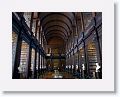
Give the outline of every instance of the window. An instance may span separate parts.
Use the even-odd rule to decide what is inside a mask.
[[[39,30],[40,32],[39,28],[40,30],[40,21],[39,19],[38,23],[37,27],[38,25],[37,30],[37,39],[39,42],[39,35],[40,37],[39,33],[40,34]]]
[[[92,17],[92,13],[90,12],[85,12],[84,14],[83,12],[83,17],[85,29],[87,29],[87,28],[91,22]]]
[[[35,32],[36,26],[36,21],[37,20],[33,19],[32,30],[34,36],[35,36]]]
[[[30,28],[31,16],[31,12],[24,12],[24,15],[23,15],[25,19],[25,21],[29,28]]]

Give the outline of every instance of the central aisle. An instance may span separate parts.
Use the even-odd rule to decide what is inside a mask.
[[[42,77],[44,79],[72,79],[76,78],[69,73],[67,72],[59,72],[58,70],[54,70],[54,71],[45,72],[41,77],[40,75],[40,79]]]

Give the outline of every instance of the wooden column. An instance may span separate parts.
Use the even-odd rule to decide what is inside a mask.
[[[51,50],[51,67],[53,72],[53,66],[54,68],[53,62],[53,58],[52,47]]]
[[[80,76],[78,77],[82,78],[82,65],[80,63],[80,53],[79,44],[80,46],[79,42],[79,38],[81,38],[80,33],[81,35],[81,29],[82,31],[81,26],[81,15],[79,11],[77,14],[76,12],[76,23],[77,27],[76,25],[77,29],[77,37],[78,35],[77,39],[78,37],[77,41],[77,45],[78,59],[78,67],[79,71],[78,71]]]
[[[38,64],[38,79],[40,75],[40,70],[41,72],[40,67],[40,63],[41,65],[40,61],[40,57],[41,51],[40,53],[40,48],[39,46],[39,51]],[[39,27],[39,35],[38,40],[40,44],[40,39],[41,27]]]
[[[68,38],[66,41],[66,60],[65,69],[66,71],[66,67],[68,64]]]
[[[69,47],[68,43],[69,45],[68,40],[67,38],[67,57],[66,61],[67,59],[67,65],[66,63],[67,67],[69,64]],[[68,72],[68,67],[67,69]]]
[[[40,64],[40,69],[41,67],[40,72],[41,76],[42,74],[42,51],[40,51],[41,55],[40,53],[41,58],[40,61],[41,59]]]
[[[75,57],[75,51],[74,53],[75,48],[74,43],[75,45],[75,26],[71,27],[73,28],[72,38],[73,44],[72,43],[73,49],[73,66],[74,64],[73,74],[75,75],[76,70]]]
[[[13,78],[14,79],[20,78],[19,77],[19,72],[18,68],[20,64],[20,59],[21,51],[21,47],[22,41],[20,33],[18,36],[16,49],[15,60],[14,65]]]
[[[14,65],[14,69],[12,77],[14,79],[19,79],[19,77],[20,77],[18,68],[20,64],[21,48],[22,40],[21,36],[23,27],[22,25],[23,17],[22,14],[20,18],[22,18],[20,20],[21,26],[19,31],[17,40],[16,51]]]
[[[71,39],[71,35],[70,33],[69,42],[69,51],[70,49],[69,56],[69,65],[71,65],[72,65],[72,61],[73,61],[71,57],[71,52],[72,44]],[[69,66],[68,71],[69,69],[69,73],[73,72],[71,71],[73,70],[69,67],[71,66]]]
[[[36,69],[36,63],[37,59],[36,61],[37,57],[37,48],[35,48],[35,57],[34,64],[35,62],[34,67],[34,79],[37,78],[37,75],[36,72],[37,74]]]
[[[28,69],[27,78],[31,78],[32,74],[31,67],[31,52],[32,54],[31,42],[30,43],[29,49],[29,53],[28,64]]]
[[[38,25],[38,20],[36,20],[36,24],[35,33],[36,40],[37,39],[37,35],[38,31],[37,33]]]
[[[78,45],[78,40],[79,36],[78,35],[80,34],[76,35],[78,36],[77,39],[77,49],[78,61],[78,68],[79,78],[81,78],[81,75],[80,68],[81,70],[80,65],[80,58]],[[78,25],[81,25],[77,22],[80,20],[76,19],[76,21],[77,33],[80,33],[79,31],[81,30],[79,28]]]
[[[78,46],[79,33],[82,33],[79,31],[81,31],[80,27],[81,23],[80,17],[78,12],[76,16],[76,21],[77,33],[77,48],[78,60],[78,68],[79,78],[83,77],[81,75],[80,69],[81,70],[82,70],[82,66],[80,66],[80,52],[78,47],[79,45]],[[79,16],[79,17],[78,18],[78,16]]]
[[[31,33],[32,31],[33,19],[34,12],[32,12],[31,15],[30,27]],[[33,35],[33,33],[30,34]]]
[[[89,76],[89,65],[87,59],[86,48],[86,44],[84,38],[84,30],[85,32],[84,22],[83,13],[81,13],[81,20],[82,28],[83,40],[84,53],[85,63],[85,78],[88,78]]]
[[[69,53],[70,47],[70,40],[69,42],[70,39],[68,37],[68,53],[69,51],[68,56],[69,56],[68,59],[68,68],[67,69],[69,74],[69,66],[71,62],[70,61],[70,55],[69,57],[70,51]]]
[[[27,78],[31,78],[32,77],[31,64],[31,57],[32,49],[31,45],[32,39],[31,39],[29,45],[30,43],[29,48],[29,52],[28,65],[28,71]],[[31,32],[32,32],[32,28],[33,20],[33,11],[31,14],[30,27]],[[33,33],[31,33],[31,37],[32,37]]]
[[[44,53],[43,55],[43,74],[45,71],[45,67],[44,69],[45,65],[44,58]]]
[[[38,71],[37,74],[38,72],[37,78],[39,78],[40,74],[40,49],[39,51],[38,55],[39,53],[38,62]]]
[[[97,25],[96,18],[96,12],[94,12],[93,15],[94,23],[94,27],[96,34],[97,43],[98,49],[98,56],[99,54],[100,61],[99,66],[100,64],[99,75],[97,72],[98,75],[97,76],[98,80],[99,78],[102,79],[102,51],[101,50],[99,37],[96,25]]]

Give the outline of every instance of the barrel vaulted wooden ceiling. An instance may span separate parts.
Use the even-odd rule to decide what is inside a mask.
[[[42,28],[44,32],[44,34],[47,40],[52,37],[60,37],[65,40],[66,40],[72,31],[72,26],[74,23],[73,24],[74,20],[74,13],[70,12],[41,12],[39,13],[41,22]]]

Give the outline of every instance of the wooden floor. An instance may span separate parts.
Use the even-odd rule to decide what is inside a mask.
[[[46,72],[41,76],[40,77],[40,78],[45,79],[74,79],[76,78],[67,72],[60,72],[58,71],[54,72],[48,71],[50,72]]]

